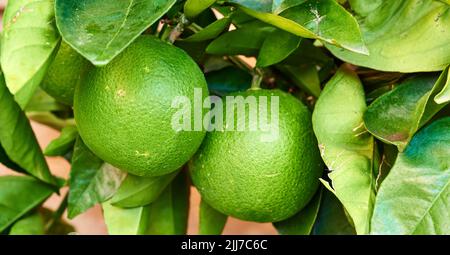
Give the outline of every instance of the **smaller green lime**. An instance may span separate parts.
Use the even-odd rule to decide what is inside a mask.
[[[289,218],[306,206],[315,193],[319,185],[319,179],[323,170],[322,162],[312,127],[311,114],[306,106],[293,96],[279,90],[266,90],[262,89],[230,94],[244,98],[248,102],[259,102],[253,106],[254,112],[250,107],[250,103],[245,104],[245,110],[239,112],[247,112],[244,116],[237,114],[239,108],[227,98],[224,109],[223,120],[225,130],[218,130],[208,133],[201,147],[189,163],[189,167],[193,182],[204,200],[215,209],[223,213],[240,219],[259,222],[276,222]],[[245,119],[245,128],[240,130],[234,127]],[[269,121],[261,121],[262,116],[267,116],[266,120],[270,120],[269,125],[264,128],[261,124]],[[234,115],[228,116],[228,109],[234,109]],[[259,129],[250,129],[252,125]]]
[[[69,106],[73,104],[74,93],[76,85],[83,77],[87,70],[91,65],[89,61],[87,60],[73,49],[68,44],[63,41],[61,44],[56,56],[48,70],[46,76],[41,84],[42,89],[58,101]]]

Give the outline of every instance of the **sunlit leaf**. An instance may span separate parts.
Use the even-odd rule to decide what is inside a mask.
[[[1,64],[5,77],[8,88],[18,102],[22,109],[24,109],[40,83],[44,77],[47,69],[56,52],[60,39],[58,31],[55,24],[54,9],[54,0],[15,0],[8,2],[3,19],[3,33],[1,47]]]
[[[356,65],[384,71],[413,72],[441,71],[450,63],[450,24],[449,5],[434,0],[413,0],[401,1],[383,0],[381,4],[376,1],[371,2],[378,8],[362,10],[367,16],[360,22],[363,39],[370,53],[369,57],[330,45],[326,45],[334,55],[346,62]]]
[[[352,219],[358,234],[368,234],[375,195],[376,176],[373,165],[374,148],[375,146],[373,137],[365,130],[363,122],[363,113],[367,110],[363,87],[356,73],[342,66],[332,79],[327,83],[316,104],[313,116],[313,128],[318,140],[322,157],[330,171],[328,175],[331,180],[331,189],[342,203]]]
[[[61,33],[65,41],[95,65],[105,65],[115,57],[138,37],[143,32],[155,22],[163,15],[175,4],[176,0],[155,0],[151,1],[129,0],[106,1],[100,0],[80,0],[76,1],[68,0],[56,0],[56,22]]]

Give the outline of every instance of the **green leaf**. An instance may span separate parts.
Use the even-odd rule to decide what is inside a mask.
[[[0,233],[17,220],[40,204],[50,196],[53,192],[53,188],[50,186],[34,178],[27,176],[1,176],[0,181]]]
[[[314,235],[352,235],[356,234],[355,229],[348,220],[346,214],[342,205],[340,202],[332,192],[325,190],[323,193],[319,211],[317,217],[312,233]]]
[[[44,235],[45,233],[45,229],[44,220],[42,216],[39,212],[36,212],[17,221],[11,228],[9,235]]]
[[[181,235],[186,234],[187,229],[189,205],[189,191],[190,187],[187,183],[187,176],[185,172],[181,171],[171,184],[170,184],[156,201],[150,205],[151,209],[149,223],[149,227],[146,233],[152,235]]]
[[[41,88],[37,88],[34,94],[27,105],[25,109],[26,112],[37,112],[58,111],[67,111],[71,108],[67,106],[57,102],[54,98],[49,95],[43,90]]]
[[[200,204],[199,221],[199,235],[220,235],[224,229],[228,216],[221,213],[213,208],[202,199]]]
[[[105,65],[109,62],[130,44],[143,32],[159,19],[175,4],[176,0],[156,0],[150,1],[128,0],[111,1],[95,0],[80,0],[76,1],[66,0],[56,0],[56,22],[64,40],[81,54],[95,65]]]
[[[450,6],[437,1],[427,0],[415,0],[401,1],[383,0],[381,4],[373,3],[379,7],[370,11],[365,18],[360,21],[363,38],[370,52],[369,56],[358,54],[329,45],[326,45],[334,55],[343,60],[355,65],[369,67],[373,69],[384,71],[409,73],[418,72],[439,71],[444,69],[450,62],[450,33],[448,33],[450,26],[450,16],[448,13]]]
[[[212,23],[203,29],[191,36],[183,40],[185,41],[192,42],[196,42],[210,40],[215,38],[219,36],[223,31],[227,30],[230,24],[231,24],[231,20],[228,16],[218,20]]]
[[[147,205],[155,201],[169,184],[175,177],[178,173],[178,171],[167,175],[152,177],[141,177],[129,174],[127,176],[123,182],[120,187],[112,198],[110,203],[115,206],[124,208],[128,208],[139,207]]]
[[[389,92],[378,98],[369,106],[364,116],[365,127],[376,137],[384,142],[396,145],[402,152],[418,129],[434,116],[437,112],[443,108],[446,104],[438,104],[433,100],[434,96],[442,90],[447,80],[447,70],[445,70],[439,78],[433,74],[423,74],[407,80]]]
[[[450,163],[450,116],[434,122],[416,134],[404,152],[399,154],[393,168],[381,186],[376,200],[371,229],[372,234],[400,234],[404,235],[415,234],[441,234],[446,235],[450,234]]]
[[[298,36],[306,38],[318,39],[324,42],[338,46],[358,54],[369,54],[362,38],[358,23],[352,15],[346,11],[343,7],[333,0],[306,0],[303,4],[297,5],[284,11],[279,15],[268,13],[258,12],[248,8],[240,7],[245,13],[255,18]]]
[[[349,2],[352,9],[359,15],[363,17],[367,16],[369,14],[377,9],[383,2],[383,0],[351,0],[347,1]]]
[[[5,77],[8,88],[18,102],[22,109],[24,109],[38,86],[42,80],[51,61],[56,53],[56,49],[59,43],[60,39],[54,20],[54,0],[16,0],[14,1],[9,1],[5,10],[3,20],[3,34],[1,44],[1,64]]]
[[[241,5],[253,10],[261,12],[272,12],[272,10],[273,0],[257,0],[259,1],[251,0],[226,0],[227,2],[234,3]]]
[[[307,1],[305,0],[273,0],[272,7],[272,11],[273,13],[278,14],[290,8],[303,3]]]
[[[293,6],[298,5],[306,1],[307,0],[229,0],[226,2],[229,2],[236,3],[256,11],[265,12],[269,12],[278,13]]]
[[[0,143],[0,164],[2,164],[11,170],[13,170],[21,173],[25,173],[26,171],[18,165],[11,160],[6,153],[4,149]]]
[[[39,179],[50,184],[56,184],[54,177],[50,173],[49,169],[28,119],[17,103],[15,102],[13,97],[8,90],[4,82],[2,74],[0,72],[0,143],[9,158],[27,172]]]
[[[219,70],[210,72],[206,74],[206,80],[208,84],[209,91],[213,94],[223,96],[229,93],[241,91],[244,91],[250,88],[252,79],[252,76],[247,72],[233,66],[229,66]]]
[[[307,206],[295,215],[288,219],[280,222],[272,223],[277,230],[279,234],[284,235],[309,235],[312,230],[318,214],[322,195],[322,189],[320,189],[312,199]]]
[[[72,165],[69,182],[70,190],[68,200],[68,217],[71,219],[84,212],[96,204],[104,202],[113,196],[116,191],[125,177],[127,175],[120,170],[104,162],[92,153],[86,146],[80,138],[78,138],[75,144],[72,161]]]
[[[61,130],[61,132],[60,136],[51,142],[46,148],[44,152],[45,156],[63,156],[67,154],[73,147],[78,134],[77,128],[74,126],[67,126]]]
[[[442,104],[450,102],[450,69],[448,66],[447,69],[445,69],[442,75],[445,75],[443,74],[447,73],[447,78],[445,82],[445,84],[441,91],[434,97],[434,101],[438,104]]]
[[[264,41],[260,50],[257,61],[256,66],[260,67],[264,67],[272,65],[280,62],[286,58],[300,46],[301,38],[290,33],[282,30],[276,30],[269,35]]]
[[[202,12],[210,7],[216,0],[187,0],[184,6],[184,12],[187,18],[192,18],[198,15]]]
[[[148,227],[149,218],[151,206],[150,205],[142,207],[130,208],[126,208],[128,209],[113,206],[108,202],[102,203],[104,218],[108,231],[109,235],[141,235],[145,234]]]
[[[358,234],[365,234],[369,231],[371,215],[375,197],[375,185],[376,181],[373,164],[374,149],[375,145],[373,137],[365,129],[363,123],[363,114],[366,110],[364,91],[361,82],[355,73],[343,66],[327,84],[317,102],[313,115],[313,128],[318,140],[323,160],[331,172],[327,175],[331,178],[332,190],[347,210],[353,221]]]
[[[316,97],[319,97],[321,90],[320,84],[319,75],[316,65],[303,65],[299,66],[283,65],[278,65],[277,68],[289,77],[291,78],[295,85],[310,94]]]
[[[262,22],[256,21],[252,21],[237,29],[226,33],[220,36],[208,45],[206,52],[210,54],[219,55],[246,55],[248,56],[257,55],[258,52],[267,36],[272,32],[275,28],[269,26],[265,26]]]

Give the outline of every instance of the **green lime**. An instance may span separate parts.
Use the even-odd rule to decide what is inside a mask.
[[[201,100],[205,99],[208,95],[207,85],[203,74],[195,62],[183,51],[152,36],[141,36],[125,50],[107,65],[103,67],[97,67],[89,71],[84,82],[75,88],[74,109],[75,118],[80,135],[87,146],[98,156],[105,161],[123,170],[139,176],[158,176],[167,174],[176,170],[186,163],[198,149],[205,135],[205,129],[191,129],[198,131],[179,130],[173,129],[172,122],[174,114],[180,110],[171,106],[177,97],[184,97],[194,103],[195,90],[202,92]]]
[[[310,113],[306,106],[293,96],[279,90],[251,90],[235,94],[247,99],[254,97],[258,104],[257,110],[252,115],[250,106],[246,105],[245,118],[238,117],[238,107],[228,100],[224,109],[224,126],[230,129],[230,123],[233,118],[234,131],[222,131],[218,130],[208,133],[200,149],[189,163],[189,167],[193,182],[206,202],[218,211],[231,216],[245,220],[261,222],[274,222],[286,219],[298,212],[310,201],[317,189],[323,169],[316,139],[313,133]],[[263,114],[267,114],[267,123],[274,123],[265,129],[259,122]],[[240,131],[235,128],[240,119],[244,119],[247,123],[244,129]],[[227,116],[225,112],[227,108],[234,109],[234,118]],[[259,127],[256,131],[251,129],[252,125]],[[271,107],[277,105],[278,98],[278,111]],[[277,117],[276,112],[278,112],[278,124],[274,121]]]
[[[67,105],[72,105],[73,103],[74,92],[76,85],[82,78],[90,66],[90,62],[79,54],[66,43],[63,41],[61,44],[56,56],[51,64],[43,81],[41,84],[42,89],[58,101]]]

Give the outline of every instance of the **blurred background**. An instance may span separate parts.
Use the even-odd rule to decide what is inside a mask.
[[[107,230],[103,220],[101,207],[97,205],[89,210],[85,213],[69,221],[75,228],[78,234],[107,234]],[[271,223],[265,224],[241,221],[233,218],[229,218],[223,234],[277,234]],[[198,224],[200,197],[196,189],[192,187],[191,192],[190,211],[188,227],[188,234],[197,234]],[[59,132],[46,126],[32,122],[32,126],[38,139],[40,146],[44,148],[54,139],[59,136]],[[50,168],[53,174],[65,178],[69,177],[70,165],[63,157],[46,158]],[[67,187],[60,196],[54,195],[47,201],[45,202],[44,206],[55,211],[67,191]],[[0,165],[0,175],[10,175],[15,173]],[[0,16],[1,18],[7,0],[0,0]],[[64,217],[67,221],[67,216],[65,213]],[[0,21],[0,31],[2,26]]]

